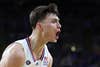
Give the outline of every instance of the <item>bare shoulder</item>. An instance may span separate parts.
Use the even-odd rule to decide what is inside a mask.
[[[48,56],[49,66],[47,67],[52,67],[53,63],[53,58],[51,54],[50,53],[49,51]]]
[[[48,51],[48,47],[46,45],[47,54],[48,52],[48,57],[50,61],[54,59],[53,58],[49,50]]]
[[[5,49],[5,50],[2,56],[0,63],[0,67],[21,67],[22,64],[23,66],[24,60],[24,52],[22,47],[19,43],[15,43],[15,42],[11,44]]]
[[[52,64],[53,61],[53,58],[50,52],[48,54],[49,60]]]
[[[49,51],[47,45],[46,47],[48,55],[48,59],[49,65],[48,67],[52,67],[53,62],[53,58],[50,52]]]

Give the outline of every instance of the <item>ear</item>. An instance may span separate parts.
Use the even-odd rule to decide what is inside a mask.
[[[41,31],[43,31],[43,29],[42,26],[43,28],[42,23],[38,22],[37,22],[36,27]]]

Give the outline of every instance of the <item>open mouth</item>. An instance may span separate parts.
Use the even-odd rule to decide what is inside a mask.
[[[60,32],[59,30],[56,34],[56,38],[59,39]]]

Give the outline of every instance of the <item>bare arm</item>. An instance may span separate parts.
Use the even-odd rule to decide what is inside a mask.
[[[15,46],[11,49],[10,48],[6,49],[4,53],[5,53],[2,57],[1,61],[0,62],[0,67],[22,67],[23,63],[24,63],[23,52],[20,46]],[[8,53],[7,51],[10,49],[10,51]],[[15,45],[14,43],[13,45]]]
[[[53,63],[53,58],[51,57],[49,62],[49,66],[47,67],[52,67]]]

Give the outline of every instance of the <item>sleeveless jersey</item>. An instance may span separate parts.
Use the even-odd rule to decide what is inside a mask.
[[[29,67],[29,66],[32,62],[33,66],[34,67],[48,67],[48,61],[47,58],[48,60],[48,56],[49,52],[48,49],[46,45],[45,46],[43,50],[42,55],[39,60],[35,60],[34,56],[33,56],[29,46],[30,43],[27,37],[26,39],[24,39],[16,41],[17,42],[21,44],[23,46],[25,55],[25,63],[23,67]]]
[[[23,66],[21,67],[29,67],[30,64],[34,64],[33,65],[32,67],[48,67],[48,63],[49,65],[47,58],[48,60],[48,55],[50,54],[46,45],[45,45],[43,50],[42,55],[39,60],[35,60],[34,56],[32,55],[32,51],[30,50],[28,38],[24,39],[21,40],[15,41],[16,43],[20,43],[24,49],[25,57],[25,62]],[[11,49],[16,45],[14,45],[12,46],[6,51],[5,51],[3,55],[7,54],[6,53],[10,54]]]

